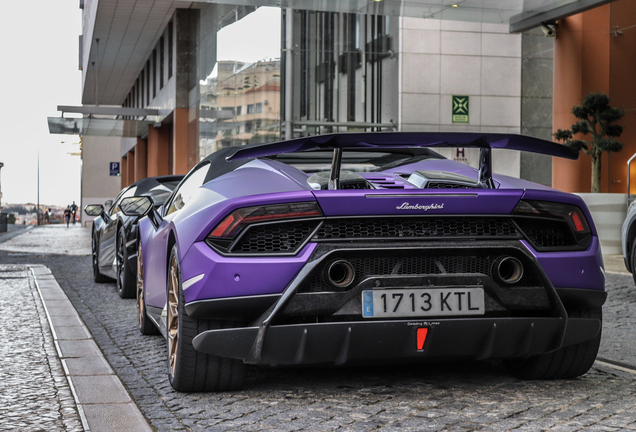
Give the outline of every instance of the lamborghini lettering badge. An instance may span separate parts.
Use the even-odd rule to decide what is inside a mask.
[[[414,204],[412,205],[407,202],[404,202],[403,204],[397,207],[396,208],[396,209],[401,210],[425,210],[423,211],[434,210],[443,209],[444,207],[444,203],[440,204],[435,203],[428,205],[424,205]]]

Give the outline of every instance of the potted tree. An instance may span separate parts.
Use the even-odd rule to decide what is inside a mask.
[[[592,168],[591,193],[600,193],[601,173],[601,156],[603,152],[620,152],[625,144],[616,140],[623,133],[623,127],[614,123],[618,121],[625,115],[625,111],[621,108],[610,107],[610,98],[602,92],[596,92],[585,95],[581,105],[575,105],[572,109],[572,113],[578,120],[570,129],[564,130],[559,129],[553,135],[557,140],[586,154],[591,158]],[[590,135],[591,140],[573,138],[577,134]]]
[[[601,156],[603,152],[620,152],[623,148],[624,144],[616,139],[623,133],[623,127],[615,123],[621,119],[626,113],[623,109],[610,106],[610,98],[602,92],[589,93],[584,97],[581,105],[577,105],[572,108],[572,112],[578,121],[565,131],[560,129],[552,135],[559,141],[582,152],[590,157],[592,166],[591,181],[591,193],[583,193],[579,194],[585,201],[595,220],[602,248],[604,254],[621,254],[620,242],[621,236],[620,228],[625,217],[626,194],[600,194],[601,176]],[[590,139],[581,139],[577,137],[582,137]]]

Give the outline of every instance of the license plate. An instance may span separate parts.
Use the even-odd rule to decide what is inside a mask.
[[[430,289],[386,289],[366,290],[362,292],[363,317],[367,318],[390,317],[414,317],[437,316],[483,315],[485,311],[484,290],[480,287],[445,287]]]

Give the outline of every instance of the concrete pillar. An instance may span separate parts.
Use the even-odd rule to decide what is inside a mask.
[[[135,182],[135,154],[134,150],[132,150],[127,153],[127,175],[128,185],[129,185]]]
[[[135,165],[134,169],[135,173],[135,181],[137,181],[148,177],[147,144],[146,140],[138,138],[137,143],[135,147]]]
[[[193,9],[177,9],[174,19],[175,25],[175,56],[176,60],[175,75],[175,85],[176,89],[175,98],[176,106],[172,116],[172,127],[171,172],[175,174],[186,174],[199,160],[198,98],[199,86],[198,74],[201,68],[212,68],[215,63],[216,55],[216,49],[215,36],[209,36],[216,33],[215,28],[207,28],[200,31],[201,19],[199,10]],[[206,38],[200,42],[199,38],[202,33],[206,33]]]
[[[147,155],[147,176],[151,177],[170,174],[169,159],[170,139],[168,126],[164,126],[157,128],[150,126],[148,128]]]

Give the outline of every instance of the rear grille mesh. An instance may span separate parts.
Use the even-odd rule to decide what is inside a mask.
[[[567,224],[564,222],[554,220],[523,218],[518,218],[517,223],[528,239],[536,248],[549,248],[572,247],[577,246],[577,242]]]
[[[509,219],[497,218],[445,218],[436,217],[432,218],[390,218],[340,219],[328,220],[321,226],[314,239],[354,239],[377,238],[437,238],[460,237],[506,237],[519,238],[520,234],[513,223]]]
[[[291,222],[251,226],[232,248],[230,252],[237,253],[256,253],[295,252],[317,226],[318,221],[296,221]]]

